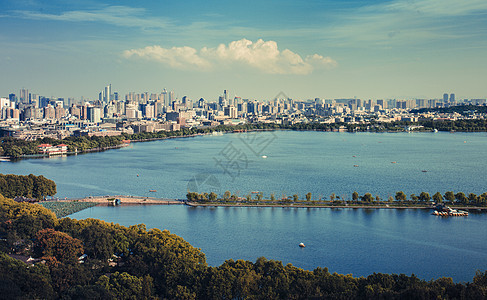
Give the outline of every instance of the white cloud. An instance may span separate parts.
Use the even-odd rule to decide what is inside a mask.
[[[156,61],[168,65],[173,68],[184,69],[190,69],[195,68],[202,69],[206,69],[210,67],[210,63],[198,55],[196,49],[189,47],[175,47],[167,49],[159,46],[148,46],[144,48],[128,50],[124,51],[123,55],[126,59],[134,56]]]
[[[221,44],[215,48],[210,48],[204,47],[199,51],[190,47],[174,47],[169,49],[158,46],[150,46],[139,49],[126,50],[123,54],[124,58],[139,57],[160,62],[174,68],[187,69],[199,69],[207,70],[211,68],[235,66],[235,65],[246,66],[271,74],[297,74],[304,75],[312,73],[316,69],[320,69],[334,67],[338,64],[333,59],[316,54],[307,56],[303,59],[299,54],[295,53],[288,49],[280,51],[275,41],[265,41],[260,39],[255,42],[246,39],[242,39],[237,41],[233,41],[227,45]]]

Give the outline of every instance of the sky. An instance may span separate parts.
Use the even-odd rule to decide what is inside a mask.
[[[164,87],[182,98],[217,100],[224,90],[245,99],[270,100],[280,95],[303,100],[315,98],[334,99],[338,98],[389,99],[441,98],[444,93],[455,93],[457,99],[487,98],[487,0],[394,0],[390,1],[320,0],[203,1],[53,0],[0,0],[0,96],[5,97],[24,88],[35,94],[52,97],[96,99],[105,85],[112,84],[112,89],[123,96],[129,92],[160,93]]]

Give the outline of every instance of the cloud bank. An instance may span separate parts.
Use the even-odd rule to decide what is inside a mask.
[[[149,60],[156,61],[176,69],[195,70],[210,70],[219,67],[226,67],[238,65],[245,66],[270,74],[293,74],[304,75],[312,73],[314,70],[335,67],[338,63],[329,57],[324,57],[317,54],[309,55],[304,58],[288,49],[280,51],[275,41],[265,41],[260,39],[255,42],[246,39],[242,39],[237,41],[233,41],[227,45],[221,44],[215,48],[210,48],[204,47],[199,51],[191,47],[186,46],[182,47],[164,48],[160,46],[148,46],[144,48],[127,50],[123,52],[123,56],[127,59],[137,57]]]

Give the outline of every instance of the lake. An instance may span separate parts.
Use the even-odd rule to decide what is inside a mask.
[[[114,195],[119,194],[173,198],[184,198],[188,190],[202,192],[214,191],[220,194],[227,190],[242,195],[257,191],[262,192],[268,198],[272,192],[277,197],[299,195],[301,199],[310,191],[314,198],[328,198],[332,192],[349,200],[354,190],[362,195],[368,192],[385,199],[401,190],[408,195],[414,192],[417,196],[423,191],[432,194],[447,191],[485,193],[487,161],[487,133],[344,133],[279,131],[273,132],[226,134],[220,137],[211,135],[132,144],[125,148],[103,152],[64,157],[22,160],[18,162],[0,163],[1,173],[42,175],[57,182],[58,197],[82,197],[90,195]],[[158,190],[154,194],[148,190]]]
[[[260,256],[281,261],[309,270],[319,267],[328,267],[330,271],[345,274],[351,273],[355,276],[366,276],[374,272],[414,274],[427,280],[444,276],[451,277],[456,281],[471,281],[477,269],[485,270],[487,266],[487,218],[485,214],[472,213],[467,217],[439,217],[431,215],[431,210],[415,209],[363,209],[295,208],[195,207],[179,205],[164,206],[150,205],[146,206],[93,207],[69,216],[76,219],[95,218],[128,226],[143,223],[149,228],[166,229],[182,237],[194,246],[202,249],[210,265],[218,266],[227,259],[244,259],[254,261]],[[299,242],[305,243],[305,249],[298,246]]]
[[[449,191],[479,194],[485,192],[487,161],[487,133],[345,133],[278,131],[212,135],[137,143],[121,149],[66,157],[22,160],[18,162],[0,163],[0,173],[43,175],[56,182],[59,196],[72,198],[93,195],[132,195],[184,199],[187,191],[223,193],[226,189],[241,196],[263,191],[265,197],[287,197],[298,194],[301,199],[310,191],[313,199],[328,198],[332,192],[344,199],[350,199],[354,190],[362,195],[368,192],[383,199],[394,196],[397,191],[418,195],[423,191],[432,193]],[[168,229],[204,251],[210,264],[217,265],[229,258],[255,259],[260,256],[284,261],[306,269],[312,269],[318,266],[327,267],[333,272],[367,275],[374,272],[414,273],[425,279],[447,276],[464,281],[471,280],[476,269],[487,270],[487,220],[486,215],[471,214],[468,218],[440,218],[431,216],[429,210],[387,210],[264,208],[191,208],[183,206],[95,207],[72,216],[78,218],[93,217],[126,225],[145,222],[148,227]],[[303,250],[296,246],[299,241],[308,245]]]

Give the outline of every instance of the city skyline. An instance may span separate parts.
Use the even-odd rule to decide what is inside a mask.
[[[483,69],[487,66],[487,39],[486,2],[473,0],[463,2],[430,0],[410,1],[376,1],[372,4],[361,1],[273,1],[236,3],[223,1],[170,3],[115,1],[79,1],[69,4],[59,1],[7,1],[3,2],[0,23],[5,30],[0,36],[0,66],[2,70],[0,95],[4,97],[25,87],[39,95],[95,99],[98,92],[109,83],[122,95],[132,92],[159,92],[166,88],[176,91],[177,97],[204,98],[213,102],[224,89],[243,98],[269,100],[282,92],[294,99],[327,98],[397,99],[440,98],[445,93],[455,93],[457,98],[486,98]]]

